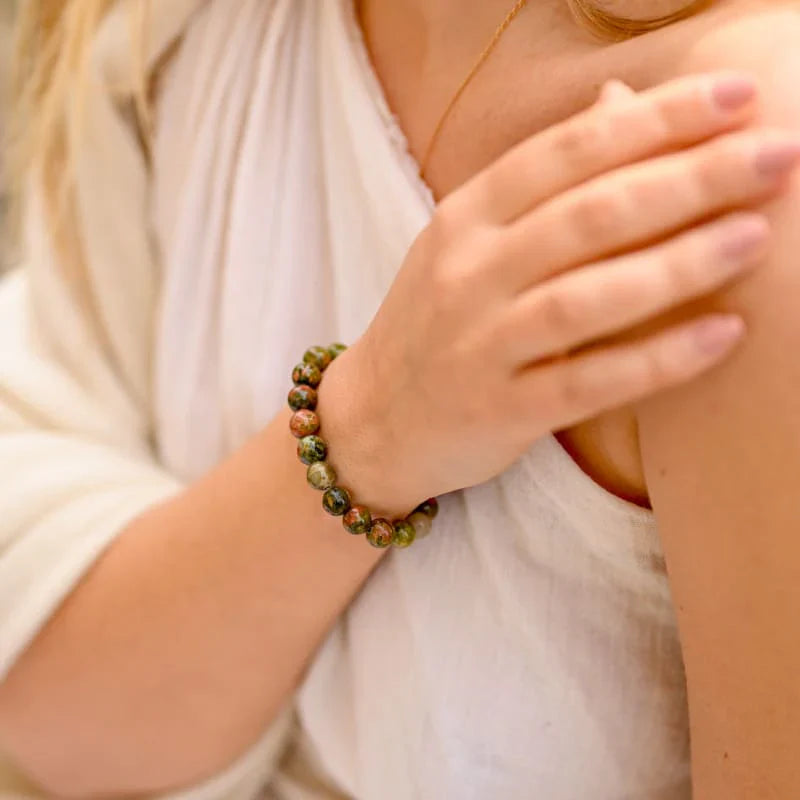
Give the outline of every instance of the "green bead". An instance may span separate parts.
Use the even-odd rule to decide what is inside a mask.
[[[336,360],[335,359],[347,350],[347,346],[343,344],[339,343],[335,343],[330,345],[327,349],[332,359]]]
[[[322,374],[319,368],[313,364],[302,363],[297,365],[292,372],[292,381],[297,385],[307,385],[313,387],[317,387],[322,380]]]
[[[393,523],[394,531],[393,546],[402,549],[408,548],[415,541],[416,533],[414,526],[405,520],[398,520]]]
[[[327,461],[320,461],[310,465],[307,472],[307,481],[313,488],[319,491],[326,491],[335,486],[337,478],[334,468]]]
[[[439,514],[439,504],[436,498],[430,498],[422,503],[416,508],[414,509],[414,513],[423,513],[433,519]]]
[[[314,434],[303,438],[299,440],[297,450],[298,456],[303,463],[309,466],[314,463],[324,461],[327,456],[327,445],[324,440]]]
[[[430,516],[422,512],[414,512],[406,519],[414,528],[416,536],[416,540],[420,540],[426,538],[432,530],[433,522]]]
[[[290,429],[293,435],[297,438],[301,438],[315,434],[320,430],[320,420],[315,412],[306,409],[302,409],[294,413],[290,420]]]
[[[353,506],[344,516],[343,521],[343,525],[348,532],[354,535],[359,535],[366,534],[370,529],[372,522],[371,514],[369,510],[360,506]]]
[[[288,403],[291,409],[296,412],[303,409],[310,410],[316,409],[318,398],[316,390],[310,386],[306,385],[297,385],[289,392],[288,399]]]
[[[376,548],[384,549],[390,546],[394,539],[394,528],[389,520],[381,519],[376,519],[373,523],[366,537],[369,543]]]
[[[348,512],[351,507],[351,497],[348,491],[340,487],[336,486],[326,491],[323,497],[323,509],[333,516],[342,516]]]
[[[307,350],[303,357],[303,362],[316,366],[320,371],[324,371],[330,364],[333,359],[332,355],[325,347],[314,346]]]

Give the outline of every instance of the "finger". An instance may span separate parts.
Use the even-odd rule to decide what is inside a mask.
[[[742,213],[732,215],[692,230],[655,247],[572,272],[535,287],[518,298],[504,324],[505,354],[513,367],[552,357],[626,331],[684,303],[711,293],[750,271],[765,256],[770,231],[768,222],[763,215]]]
[[[695,144],[727,130],[732,130],[750,120],[754,114],[756,87],[749,77],[731,73],[682,78],[635,96],[628,102],[600,104],[523,142],[469,182],[457,196],[457,201],[472,219],[500,224],[511,222],[540,203],[572,187],[608,171],[661,153]]]
[[[621,81],[617,80],[610,80],[602,88],[598,100],[598,104],[610,104],[630,101],[636,97],[636,93],[628,85]]]
[[[508,289],[521,290],[568,269],[649,244],[710,217],[764,200],[785,185],[785,176],[800,162],[800,140],[797,136],[781,132],[760,131],[727,135],[695,148],[622,169],[559,196],[506,230],[497,258],[503,262],[502,279]]]
[[[718,364],[728,356],[745,335],[745,325],[741,318],[735,315],[715,314],[672,328],[639,341],[586,352],[572,358],[560,360],[549,365],[530,368],[522,374],[522,396],[527,397],[531,409],[536,409],[537,425],[543,414],[550,429],[556,430],[571,426],[606,411],[635,402],[658,392],[687,382]]]

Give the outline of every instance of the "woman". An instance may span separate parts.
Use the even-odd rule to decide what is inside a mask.
[[[139,16],[139,46],[130,48],[131,4],[74,1],[30,4],[28,36],[56,29],[29,86],[29,271],[3,290],[0,542],[0,749],[8,763],[6,784],[22,796],[119,796],[360,798],[689,798],[689,710],[695,798],[793,797],[800,789],[793,743],[800,736],[797,638],[800,423],[793,387],[798,376],[792,170],[800,155],[793,85],[797,16],[791,4],[723,0],[692,17],[670,0],[656,11],[672,24],[615,44],[592,36],[561,0],[542,0],[509,10],[507,0],[365,0],[355,10],[346,0],[171,0]],[[284,405],[290,368],[309,345],[339,339],[355,344],[325,371],[317,406],[335,470],[374,516],[402,517],[426,495],[446,495],[430,537],[386,558],[325,514],[297,466]],[[495,29],[499,35],[442,125],[442,112]],[[600,85],[616,75],[641,93],[613,84],[587,113]],[[610,12],[636,16],[622,0]],[[609,15],[586,19],[619,27]]]

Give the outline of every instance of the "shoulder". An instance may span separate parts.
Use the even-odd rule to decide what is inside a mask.
[[[768,426],[775,428],[775,441],[787,435],[800,437],[800,418],[794,398],[794,387],[800,385],[800,267],[800,175],[796,174],[785,192],[762,209],[769,218],[774,236],[769,261],[743,282],[698,304],[690,310],[736,312],[743,316],[750,332],[745,343],[729,362],[703,378],[672,393],[645,402],[640,409],[645,461],[662,463],[685,464],[684,473],[696,471],[698,480],[703,480],[703,473],[736,450],[747,450],[754,467],[763,467],[769,458],[764,437]],[[709,16],[684,29],[682,56],[674,62],[674,75],[728,69],[754,74],[760,86],[760,110],[756,126],[794,131],[800,140],[800,2],[733,2],[723,5],[718,17]],[[670,488],[670,482],[653,478],[651,489]],[[800,461],[792,468],[800,473]]]
[[[748,73],[756,77],[760,90],[760,106],[755,126],[794,132],[800,141],[800,2],[753,0],[722,2],[719,15],[701,18],[682,32],[682,53],[674,62],[672,77],[685,74],[729,69]],[[739,379],[750,393],[756,390],[751,381],[755,373],[780,367],[788,376],[800,363],[800,305],[800,174],[795,174],[786,191],[763,207],[773,228],[773,247],[768,262],[742,283],[705,301],[693,310],[734,311],[744,316],[751,333],[741,353],[722,369],[684,390],[680,396],[691,397],[726,386]]]
[[[743,505],[762,510],[764,524],[782,509],[780,494],[794,495],[800,467],[800,413],[796,389],[800,384],[800,176],[795,174],[784,193],[762,207],[772,227],[772,246],[766,262],[744,281],[675,315],[721,311],[741,314],[748,328],[748,337],[729,361],[693,383],[643,402],[637,409],[648,488],[663,531],[692,532],[721,544],[741,517]],[[700,27],[697,37],[686,36],[684,53],[675,66],[676,74],[732,69],[745,71],[755,76],[761,88],[760,111],[756,126],[794,131],[800,140],[800,2],[738,2],[733,1],[728,12]],[[800,528],[800,506],[792,524]],[[707,489],[698,495],[697,486]]]
[[[800,126],[800,2],[795,0],[723,0],[717,10],[709,11],[707,16],[686,23],[686,28],[680,33],[681,45],[678,56],[674,62],[675,75],[727,68],[747,71],[757,76],[761,82],[765,120],[775,123],[793,122]]]

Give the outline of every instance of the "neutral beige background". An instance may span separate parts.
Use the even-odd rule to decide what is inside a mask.
[[[0,0],[0,103],[5,103],[5,84],[7,79],[9,62],[11,51],[11,23],[14,4],[14,0]],[[2,108],[0,108],[0,125],[2,125]]]
[[[14,0],[0,0],[0,146],[5,140],[7,113],[6,105],[7,101],[6,83],[8,78],[8,71],[11,52],[11,22],[14,4]],[[0,167],[0,272],[10,259],[9,249],[3,235],[3,191],[2,168]],[[0,166],[4,160],[0,159]]]

